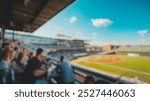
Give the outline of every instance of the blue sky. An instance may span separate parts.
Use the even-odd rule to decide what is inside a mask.
[[[57,38],[57,34],[61,34],[65,35],[70,36],[73,38],[76,38],[88,40],[92,44],[100,45],[105,44],[150,44],[150,0],[76,0],[76,1],[57,15],[53,18],[50,20],[40,28],[34,32],[34,35],[48,37],[53,37]]]

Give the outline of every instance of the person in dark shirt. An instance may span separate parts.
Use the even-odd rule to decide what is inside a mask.
[[[36,56],[31,59],[28,63],[24,71],[22,79],[22,83],[27,84],[33,84],[38,80],[42,78],[43,76],[47,74],[46,72],[41,69],[43,57],[42,53],[43,51],[43,49],[39,48],[38,50],[37,48]]]

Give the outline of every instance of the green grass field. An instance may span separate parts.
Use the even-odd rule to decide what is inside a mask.
[[[137,57],[131,57],[123,55],[101,55],[97,56],[90,56],[85,59],[87,60],[79,61],[78,60],[78,64],[92,68],[102,71],[103,71],[115,74],[122,76],[135,77],[135,76],[144,81],[149,82],[150,82],[150,57],[139,56]]]

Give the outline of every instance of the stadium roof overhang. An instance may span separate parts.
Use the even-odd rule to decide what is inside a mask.
[[[4,26],[7,29],[20,31],[27,32],[33,32],[46,22],[57,14],[72,3],[73,2],[76,0],[0,0],[0,27]]]

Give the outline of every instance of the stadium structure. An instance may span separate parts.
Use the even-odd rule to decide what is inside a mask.
[[[45,23],[72,3],[76,0],[0,0],[0,19],[1,35],[0,33],[1,41],[1,45],[5,38],[8,42],[8,40],[12,42],[14,46],[16,45],[23,48],[31,50],[35,50],[40,47],[45,50],[45,58],[49,58],[53,60],[52,61],[56,62],[60,61],[58,59],[62,54],[66,56],[68,61],[71,63],[74,70],[75,78],[75,83],[80,84],[84,83],[86,81],[90,83],[101,84],[120,84],[143,83],[148,83],[150,82],[149,78],[150,74],[144,71],[135,70],[127,68],[125,68],[120,63],[124,61],[128,58],[133,62],[133,58],[137,57],[142,54],[136,52],[138,48],[140,53],[141,46],[129,46],[114,45],[98,46],[91,46],[86,40],[74,39],[63,39],[51,38],[39,37],[31,35],[23,35],[18,33],[24,32],[28,32],[32,33]],[[117,72],[132,72],[127,75],[122,75]],[[145,47],[146,52],[150,50],[150,46],[143,46],[141,47]],[[57,83],[52,77],[51,79],[51,83]],[[149,57],[144,57],[145,61],[149,61]],[[123,54],[130,55],[127,57],[121,55]],[[142,80],[137,77],[138,76],[145,79]],[[123,53],[122,50],[127,50]],[[111,67],[108,70],[107,67]],[[148,78],[144,77],[148,75]],[[135,48],[136,47],[136,51]]]

